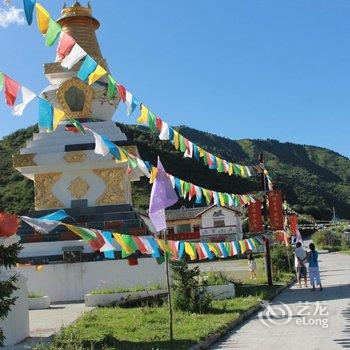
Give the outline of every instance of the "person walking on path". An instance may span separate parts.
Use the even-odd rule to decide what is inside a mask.
[[[248,258],[248,269],[250,272],[250,279],[257,279],[256,271],[257,269],[257,265],[255,260],[252,254],[253,253],[249,253]]]
[[[319,285],[320,289],[321,292],[323,289],[321,282],[319,269],[318,260],[318,252],[316,251],[314,243],[310,243],[309,246],[310,252],[307,253],[307,260],[309,264],[309,273],[310,283],[312,287],[311,291],[315,291],[315,284]]]
[[[301,288],[301,280],[304,279],[304,284],[306,288],[307,286],[307,271],[305,263],[306,263],[307,255],[305,251],[302,247],[301,241],[296,243],[295,256],[295,267],[297,276],[297,280],[299,285],[299,288]]]

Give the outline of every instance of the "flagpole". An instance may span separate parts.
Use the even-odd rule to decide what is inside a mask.
[[[165,251],[164,253],[165,257],[165,264],[166,278],[168,297],[169,317],[169,326],[170,342],[171,348],[172,350],[174,349],[173,338],[173,314],[172,309],[171,290],[170,286],[169,269],[169,260],[168,255]],[[166,238],[166,230],[162,230],[162,236],[165,242]]]

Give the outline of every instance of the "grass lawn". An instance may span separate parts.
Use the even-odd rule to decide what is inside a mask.
[[[52,346],[41,346],[35,349],[75,350],[80,349],[108,350],[113,349],[127,350],[136,349],[170,349],[168,326],[168,309],[166,305],[159,307],[115,308],[98,308],[80,318],[75,324],[62,331],[61,335],[55,337]],[[213,301],[211,311],[206,314],[191,314],[178,311],[174,313],[174,327],[175,349],[187,349],[192,345],[215,333],[231,321],[237,318],[242,312],[259,303],[259,297],[255,296],[236,298],[224,301]]]

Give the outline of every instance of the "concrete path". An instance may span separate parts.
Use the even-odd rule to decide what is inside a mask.
[[[85,312],[91,310],[92,308],[85,307],[85,303],[77,303],[61,304],[53,304],[50,309],[44,310],[29,310],[30,328],[30,338],[13,347],[6,347],[3,349],[10,350],[8,349],[18,350],[31,349],[34,344],[43,343],[50,341],[51,336],[59,331],[63,327],[65,327],[72,323]]]
[[[290,349],[325,350],[350,348],[350,255],[345,255],[333,253],[320,254],[320,265],[322,282],[325,290],[312,292],[307,288],[300,289],[294,286],[280,294],[273,302],[270,307],[265,308],[263,312],[255,315],[232,332],[222,341],[211,348],[213,350],[234,349],[285,350]]]

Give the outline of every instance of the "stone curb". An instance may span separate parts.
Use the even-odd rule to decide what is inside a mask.
[[[244,312],[236,319],[230,322],[215,334],[211,335],[204,340],[190,347],[188,350],[198,350],[207,349],[221,338],[225,336],[229,331],[231,331],[246,320],[255,313],[263,307],[261,303],[252,307]],[[269,299],[270,301],[279,295],[283,291],[291,286],[295,283],[296,279],[294,278],[291,282],[287,284],[282,286],[278,289],[275,292]]]

